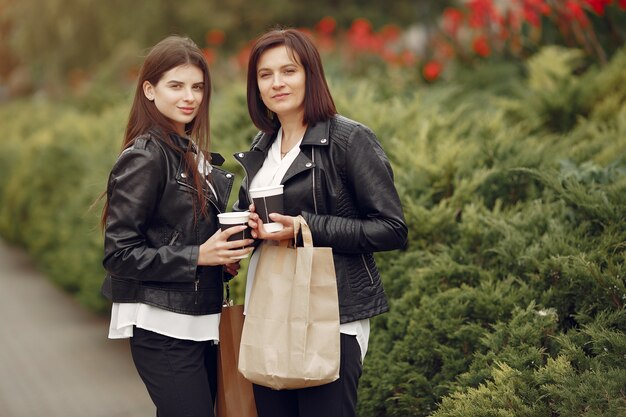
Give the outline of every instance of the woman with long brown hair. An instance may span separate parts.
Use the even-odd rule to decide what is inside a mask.
[[[219,227],[216,214],[225,211],[234,176],[218,167],[223,161],[220,155],[209,153],[209,105],[211,86],[208,65],[200,49],[188,38],[171,36],[156,44],[150,51],[141,67],[120,155],[110,173],[102,219],[105,239],[103,264],[107,272],[101,291],[113,304],[108,338],[129,338],[134,363],[156,407],[158,417],[212,417],[216,383],[218,329],[223,297],[223,272],[236,276],[239,268],[238,258],[250,253],[251,248],[241,248],[252,243],[250,239],[228,242],[228,237],[242,231],[246,226],[233,227],[222,232]]]

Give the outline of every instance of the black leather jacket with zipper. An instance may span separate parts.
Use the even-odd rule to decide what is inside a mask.
[[[301,143],[300,152],[283,178],[285,214],[293,216],[303,215],[311,229],[314,245],[320,247],[332,247],[338,285],[341,324],[371,317],[388,311],[388,304],[374,259],[373,252],[405,248],[408,234],[399,197],[394,185],[391,166],[377,138],[368,127],[338,115],[329,120],[309,126]],[[261,168],[275,136],[259,133],[254,140],[250,151],[234,154],[246,172],[234,210],[247,210],[251,200],[248,191],[250,181]]]
[[[197,266],[200,245],[218,230],[217,213],[225,211],[234,180],[233,174],[213,166],[210,178],[217,197],[207,188],[204,193],[209,200],[209,217],[204,217],[199,213],[196,192],[193,183],[184,170],[181,155],[154,135],[147,134],[137,138],[132,145],[120,155],[109,176],[107,191],[109,205],[105,231],[104,254],[103,265],[107,273],[102,289],[103,296],[114,302],[135,302],[144,303],[175,312],[192,315],[213,314],[221,311],[223,295],[222,266]],[[183,149],[187,149],[189,139],[170,134],[171,139]],[[212,154],[212,164],[222,164],[223,158],[217,154]]]

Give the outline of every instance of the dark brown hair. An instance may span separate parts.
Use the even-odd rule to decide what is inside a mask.
[[[169,137],[169,133],[176,133],[176,126],[159,111],[153,101],[148,100],[143,91],[143,85],[146,80],[155,86],[166,72],[178,66],[185,65],[192,65],[197,67],[203,72],[204,84],[203,98],[196,116],[191,122],[185,125],[185,132],[195,143],[203,154],[209,159],[210,136],[209,107],[211,88],[211,82],[208,64],[203,53],[190,38],[178,36],[169,36],[161,41],[151,48],[139,71],[134,97],[120,152],[130,147],[138,136],[150,132],[155,139],[163,141],[166,145],[179,152],[184,161],[184,166],[187,173],[193,181],[197,192],[197,201],[200,211],[204,216],[208,215],[207,202],[203,194],[205,178],[198,172],[196,159],[190,143],[188,149],[182,149]],[[105,227],[109,201],[105,201],[100,226]]]
[[[320,55],[312,40],[304,33],[294,29],[274,29],[262,35],[253,42],[248,64],[247,79],[247,99],[249,114],[254,124],[261,130],[269,134],[275,133],[279,127],[278,118],[273,115],[262,101],[257,82],[257,68],[261,55],[266,51],[275,47],[285,45],[290,53],[294,53],[294,59],[302,65],[305,71],[304,124],[310,125],[327,120],[336,114],[336,108],[326,81]]]

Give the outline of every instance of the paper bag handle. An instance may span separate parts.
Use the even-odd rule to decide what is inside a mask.
[[[300,215],[294,218],[294,227],[293,225],[294,233],[294,242],[298,242],[297,241],[298,232],[301,231],[303,240],[303,247],[313,247],[313,243],[312,236],[310,229],[305,219]]]

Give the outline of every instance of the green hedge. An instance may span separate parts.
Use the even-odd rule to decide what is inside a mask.
[[[465,84],[419,93],[411,103],[402,100],[377,110],[393,146],[387,148],[400,168],[397,177],[410,227],[410,248],[404,253],[385,258],[386,287],[393,299],[391,312],[376,320],[360,393],[360,416],[626,416],[625,265],[626,217],[626,51],[622,50],[605,70],[591,69],[577,76],[577,52],[548,47],[529,61],[524,78],[513,76],[518,70],[495,64],[470,75],[480,81],[495,73],[510,73],[505,89],[496,82],[491,90],[467,77]]]
[[[393,164],[410,232],[408,250],[376,254],[392,306],[391,312],[373,319],[370,347],[360,385],[359,412],[360,417],[401,416],[626,416],[626,288],[625,283],[626,209],[626,49],[616,53],[608,67],[582,70],[579,52],[545,47],[523,67],[494,61],[456,77],[456,81],[416,91],[395,91],[383,81],[345,79],[334,75],[330,82],[340,112],[368,124],[378,134]],[[103,110],[78,110],[69,104],[21,102],[0,107],[0,120],[6,131],[0,161],[0,235],[26,248],[47,274],[89,307],[104,312],[108,307],[97,293],[103,274],[100,264],[102,238],[98,226],[99,207],[88,209],[102,190],[118,149],[129,103],[112,105]],[[241,170],[229,154],[247,147],[254,130],[246,116],[244,84],[234,83],[217,90],[212,111],[214,148],[227,156],[227,167],[241,177]],[[244,279],[236,279],[235,292],[241,296]]]

